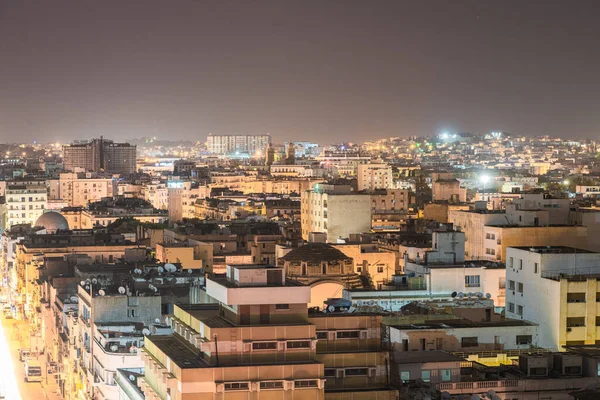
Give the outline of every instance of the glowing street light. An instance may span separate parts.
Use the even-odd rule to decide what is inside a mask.
[[[564,184],[562,185],[568,186],[570,183],[571,182],[567,179],[562,182]]]

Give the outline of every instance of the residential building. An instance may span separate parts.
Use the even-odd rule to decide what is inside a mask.
[[[389,164],[382,163],[372,163],[358,164],[357,169],[357,182],[359,191],[373,191],[377,189],[387,189],[392,187],[393,180],[392,177],[392,168]]]
[[[600,339],[600,329],[597,325],[600,320],[600,313],[597,305],[599,286],[597,278],[600,271],[600,253],[592,252],[570,247],[556,246],[527,247],[511,247],[507,249],[506,298],[506,314],[507,318],[528,320],[539,324],[540,339],[538,344],[542,347],[563,350],[564,346],[594,344]]]
[[[18,180],[8,181],[6,189],[6,228],[8,229],[15,225],[26,224],[34,225],[36,221],[44,212],[47,206],[47,190],[46,181],[33,179],[24,178]]]
[[[270,135],[217,135],[209,134],[206,145],[209,153],[218,154],[245,154],[254,155],[258,152],[264,152],[271,141]]]
[[[352,192],[350,186],[340,185],[316,184],[313,189],[302,192],[301,207],[302,239],[307,240],[310,232],[322,232],[326,234],[328,242],[334,242],[339,238],[347,238],[350,234],[371,231],[371,195]]]

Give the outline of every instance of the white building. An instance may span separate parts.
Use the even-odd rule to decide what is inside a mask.
[[[511,247],[507,249],[507,262],[506,317],[531,321],[539,324],[540,339],[539,343],[540,347],[562,350],[563,345],[595,344],[600,338],[600,334],[597,322],[600,315],[598,304],[600,290],[597,278],[600,271],[600,254],[570,247],[554,246],[543,246],[539,247]]]
[[[17,224],[30,224],[33,226],[38,218],[43,214],[47,204],[47,188],[45,180],[24,179],[20,180],[12,181],[7,182],[6,196],[7,212],[7,218],[6,227],[7,229]]]
[[[151,204],[155,208],[160,210],[164,210],[168,209],[169,201],[169,191],[166,184],[162,183],[152,183],[144,186],[142,190],[142,197]]]
[[[351,191],[350,186],[338,185],[316,184],[312,190],[303,191],[301,198],[301,212],[302,234],[303,239],[308,240],[310,232],[321,232],[327,234],[327,242],[334,242],[340,238],[348,238],[350,234],[371,231],[371,196],[367,194],[357,194]]]
[[[384,163],[369,163],[367,164],[359,164],[357,168],[358,172],[357,176],[358,188],[359,191],[373,191],[377,189],[384,189],[391,188],[393,183],[392,174],[392,167]]]
[[[58,180],[53,180],[49,181],[49,199],[54,200],[65,200],[69,206],[76,207],[86,207],[89,203],[99,201],[104,197],[112,197],[115,192],[116,181],[111,177],[103,177],[96,174],[87,172],[89,173],[61,173]]]

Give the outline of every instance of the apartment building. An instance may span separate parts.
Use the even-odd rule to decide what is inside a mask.
[[[143,186],[141,194],[142,198],[149,202],[155,208],[159,210],[164,210],[168,209],[169,201],[169,191],[165,183],[152,183]]]
[[[8,229],[14,225],[25,224],[29,224],[33,226],[38,218],[43,214],[47,206],[47,185],[45,180],[40,180],[23,178],[21,179],[7,182],[6,191],[6,226],[3,228]]]
[[[357,169],[357,183],[359,191],[373,191],[377,189],[386,189],[391,188],[393,183],[392,168],[390,165],[383,163],[366,163],[364,164],[358,164]]]
[[[301,201],[301,215],[302,239],[307,240],[311,232],[322,232],[326,234],[328,242],[334,242],[339,238],[347,238],[350,234],[371,231],[371,197],[367,194],[359,194],[352,192],[350,186],[342,185],[316,184],[313,189],[302,192]]]
[[[512,247],[507,249],[506,298],[506,318],[527,320],[539,324],[540,339],[539,343],[541,347],[562,350],[564,346],[594,344],[600,339],[600,309],[596,306],[599,299],[600,287],[597,278],[600,271],[600,253],[562,246],[541,246],[537,247]]]
[[[48,198],[51,200],[62,200],[67,202],[68,206],[75,207],[82,207],[86,206],[91,202],[99,201],[105,197],[111,197],[115,194],[116,186],[116,181],[111,177],[105,177],[99,176],[93,173],[61,173],[58,180],[53,180],[49,181],[49,194]]]
[[[170,181],[167,183],[168,195],[168,212],[169,220],[173,222],[181,221],[185,218],[194,218],[195,214],[195,210],[194,206],[197,199],[207,197],[211,193],[206,191],[206,187],[201,187],[190,181]]]
[[[315,360],[317,340],[315,326],[309,323],[307,304],[310,299],[310,288],[303,285],[290,285],[286,283],[284,269],[262,265],[229,265],[225,278],[208,278],[206,282],[206,295],[215,300],[214,304],[185,305],[177,306],[171,321],[174,331],[174,335],[146,337],[143,352],[145,376],[137,381],[147,398],[170,398],[176,400],[183,400],[187,398],[204,399],[257,396],[259,391],[261,397],[278,398],[292,396],[296,399],[323,399],[325,381],[323,364]]]
[[[271,141],[270,135],[218,135],[208,134],[206,145],[209,153],[226,155],[227,154],[245,154],[254,155],[259,152],[265,153],[267,147]]]

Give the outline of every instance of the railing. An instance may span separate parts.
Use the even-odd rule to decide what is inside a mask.
[[[519,387],[519,380],[511,379],[512,380],[492,381],[462,382],[442,383],[436,384],[436,388],[441,391],[455,391],[466,390],[485,389],[513,387]]]

